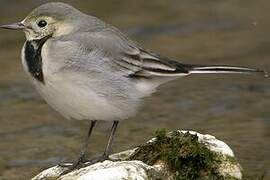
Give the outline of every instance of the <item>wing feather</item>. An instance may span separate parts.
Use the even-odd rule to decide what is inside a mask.
[[[130,54],[126,52],[120,57],[122,58],[117,58],[113,60],[115,63],[120,65],[130,70],[133,70],[133,74],[129,75],[133,77],[137,75],[140,76],[148,76],[146,77],[153,76],[176,76],[176,74],[180,74],[187,75],[188,71],[185,70],[177,67],[178,63],[170,60],[166,60],[160,56],[147,51],[143,49],[139,49],[138,53],[136,54]]]

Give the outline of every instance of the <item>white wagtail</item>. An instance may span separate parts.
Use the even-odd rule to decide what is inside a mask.
[[[116,28],[106,23],[95,17],[83,13],[67,4],[61,3],[47,3],[32,11],[23,21],[9,25],[4,25],[0,28],[13,29],[19,29],[25,31],[26,39],[22,51],[22,62],[24,69],[37,90],[44,99],[57,111],[65,117],[80,120],[91,120],[91,124],[87,136],[87,140],[80,157],[71,168],[75,168],[85,162],[85,154],[91,133],[97,121],[112,121],[113,123],[108,143],[103,155],[97,158],[92,159],[90,163],[98,162],[107,159],[111,152],[113,139],[119,121],[130,118],[136,114],[143,98],[152,94],[159,85],[177,78],[196,73],[261,73],[267,75],[264,71],[250,68],[214,65],[202,65],[184,64],[148,51],[129,39]]]

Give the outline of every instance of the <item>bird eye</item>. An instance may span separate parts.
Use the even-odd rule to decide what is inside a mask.
[[[47,24],[48,23],[44,20],[41,20],[38,22],[38,26],[41,28],[45,27]]]

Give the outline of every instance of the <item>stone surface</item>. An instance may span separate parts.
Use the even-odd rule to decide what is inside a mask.
[[[51,179],[56,178],[54,179],[69,180],[73,179],[84,180],[112,180],[127,179],[134,180],[132,179],[142,180],[146,179],[150,176],[152,176],[151,173],[156,174],[154,167],[149,166],[139,161],[126,161],[116,162],[108,161],[108,160],[101,163],[97,163],[91,166],[86,167],[72,172],[63,176],[59,177],[59,173],[60,174],[63,172],[64,168],[61,168],[57,166],[46,170],[41,173],[34,178],[32,179],[34,180],[47,179]]]
[[[112,160],[121,159],[121,161],[106,161],[82,168],[74,171],[62,176],[59,175],[67,169],[59,166],[52,167],[42,172],[33,178],[31,180],[47,180],[45,179],[74,180],[115,180],[124,179],[132,180],[161,179],[174,179],[174,174],[170,170],[164,161],[160,160],[156,161],[153,165],[148,165],[141,161],[133,160],[126,160],[134,154],[137,149],[142,147],[138,147],[131,150],[124,151],[110,156]],[[191,131],[177,131],[183,133],[188,133],[197,136],[200,143],[202,143],[209,149],[216,154],[217,154],[220,159],[220,163],[217,169],[219,175],[223,177],[229,177],[233,179],[242,179],[241,166],[236,160],[233,152],[227,144],[217,139],[213,136],[209,135],[203,135],[199,133]],[[154,138],[146,143],[155,143],[156,138]],[[171,133],[167,134],[170,135]]]

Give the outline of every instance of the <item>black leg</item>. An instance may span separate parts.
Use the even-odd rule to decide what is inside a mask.
[[[89,129],[88,134],[85,145],[82,151],[81,155],[77,161],[70,166],[69,166],[67,170],[60,174],[63,175],[70,172],[75,169],[79,169],[79,168],[91,165],[97,163],[97,162],[101,162],[105,160],[109,159],[109,155],[111,154],[112,150],[112,145],[114,137],[119,121],[114,121],[111,130],[110,135],[106,148],[104,152],[101,156],[94,158],[89,161],[88,162],[85,158],[85,154],[89,143],[89,139],[91,135],[93,129],[96,123],[96,121],[92,121]]]
[[[84,147],[83,148],[80,156],[79,159],[85,160],[85,156],[87,149],[89,145],[89,140],[92,133],[93,129],[95,126],[97,121],[95,119],[93,122],[92,120],[88,131],[88,132]]]
[[[71,166],[69,165],[60,165],[63,167],[69,167],[70,170],[76,169],[76,168],[80,167],[83,163],[87,161],[85,156],[86,154],[87,149],[89,145],[89,140],[91,136],[93,129],[95,126],[97,121],[95,120],[90,122],[92,123],[90,124],[86,139],[85,143],[82,149],[81,153],[79,157]]]
[[[109,155],[111,154],[112,150],[112,146],[114,137],[119,121],[114,121],[112,126],[109,139],[105,150],[103,154],[102,155],[92,159],[88,162],[87,161],[86,165],[90,165],[95,163],[104,161],[105,160],[109,159]]]
[[[110,135],[106,148],[104,152],[104,154],[107,158],[112,152],[112,146],[114,138],[115,133],[118,125],[119,121],[114,121],[112,126]]]

